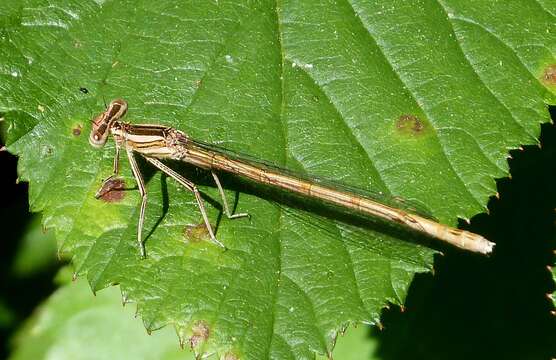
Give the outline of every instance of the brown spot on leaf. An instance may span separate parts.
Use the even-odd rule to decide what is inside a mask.
[[[415,115],[411,114],[403,114],[397,119],[396,123],[396,127],[398,131],[402,133],[413,134],[419,134],[425,130],[425,125],[421,119]]]
[[[102,187],[97,193],[97,198],[103,201],[108,202],[119,202],[124,198],[125,194],[125,180],[118,178],[114,178],[116,179],[111,179],[103,183]]]
[[[542,80],[545,84],[550,85],[556,85],[556,64],[551,64],[544,69],[542,77]]]
[[[82,125],[80,124],[77,125],[72,128],[72,134],[77,137],[81,135]]]
[[[207,323],[203,321],[198,321],[198,322],[194,324],[191,330],[192,330],[192,335],[189,340],[190,346],[192,349],[201,343],[207,340],[210,334],[210,330]]]
[[[231,352],[227,352],[222,358],[224,360],[239,360],[240,358],[235,354]]]
[[[191,225],[186,225],[183,231],[183,235],[187,241],[194,242],[198,242],[203,241],[210,240],[210,235],[208,230],[204,222],[196,225],[190,224]]]
[[[47,145],[46,145],[41,147],[41,151],[40,152],[42,157],[51,157],[54,152],[53,148],[51,146]]]

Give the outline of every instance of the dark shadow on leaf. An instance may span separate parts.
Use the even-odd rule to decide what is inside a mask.
[[[168,176],[166,174],[162,174],[160,181],[161,190],[162,198],[162,212],[161,214],[155,223],[151,228],[144,240],[145,241],[150,238],[153,233],[158,226],[162,221],[168,212],[169,208],[169,199],[167,185],[167,180]]]
[[[0,324],[0,339],[5,339],[0,342],[0,358],[7,358],[11,345],[9,341],[24,319],[28,318],[42,300],[52,293],[56,286],[52,280],[61,265],[54,257],[38,272],[22,276],[14,272],[14,261],[22,246],[22,236],[26,231],[32,219],[28,203],[28,184],[24,182],[17,183],[17,173],[16,169],[17,157],[4,151],[0,153],[0,168],[2,172],[0,179],[0,226],[2,233],[0,240],[0,301],[3,309]],[[3,141],[0,137],[0,148],[4,145]],[[44,253],[43,257],[49,257],[50,253]]]
[[[445,256],[437,256],[435,263],[435,274],[418,274],[410,288],[404,312],[395,306],[383,312],[384,331],[373,329],[373,335],[381,341],[376,357],[383,360],[418,359],[550,359],[556,354],[556,326],[552,301],[546,296],[555,290],[549,267],[554,263],[556,204],[556,127],[552,124],[543,124],[541,135],[541,146],[525,146],[523,150],[511,151],[510,167],[511,177],[498,180],[499,199],[491,199],[488,206],[490,214],[482,214],[473,218],[467,229],[483,234],[497,243],[495,251],[491,258],[472,256],[465,253],[448,251]],[[550,111],[554,120],[555,107]]]

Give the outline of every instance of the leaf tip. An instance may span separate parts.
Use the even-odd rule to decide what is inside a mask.
[[[127,292],[122,291],[121,294],[121,298],[122,306],[124,306],[129,303],[130,303],[130,302]]]

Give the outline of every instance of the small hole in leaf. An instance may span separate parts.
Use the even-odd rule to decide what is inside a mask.
[[[72,128],[72,134],[77,137],[78,136],[80,136],[82,131],[82,126],[80,123]]]

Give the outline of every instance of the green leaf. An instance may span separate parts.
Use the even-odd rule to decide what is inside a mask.
[[[139,320],[133,318],[133,307],[122,308],[118,289],[112,287],[99,292],[96,297],[91,297],[89,287],[85,281],[79,280],[65,285],[56,291],[33,315],[18,332],[13,342],[13,349],[10,359],[15,360],[54,358],[59,359],[178,359],[194,359],[193,353],[175,347],[175,335],[172,329],[168,328],[149,336]]]
[[[55,264],[56,243],[52,232],[45,232],[41,224],[41,220],[40,216],[34,216],[27,226],[21,239],[18,250],[12,266],[12,274],[18,277],[22,277],[31,276],[46,269],[53,264]]]
[[[135,300],[148,330],[172,323],[185,343],[200,328],[208,328],[209,338],[195,347],[198,352],[216,351],[231,358],[311,358],[313,352],[329,353],[339,330],[353,322],[377,323],[385,302],[402,303],[413,274],[431,269],[433,251],[405,237],[376,229],[355,232],[332,221],[318,220],[317,227],[300,220],[309,216],[274,204],[257,190],[226,179],[230,189],[239,190],[237,212],[249,211],[253,219],[221,220],[217,236],[230,249],[225,252],[205,241],[184,241],[184,226],[202,222],[191,193],[140,164],[147,176],[149,197],[146,225],[148,260],[139,260],[136,242],[138,191],[124,191],[122,199],[108,203],[92,198],[102,179],[110,175],[113,145],[99,152],[88,146],[89,120],[103,109],[103,99],[124,98],[130,103],[128,120],[137,123],[160,123],[175,127],[194,137],[288,167],[388,195],[400,196],[426,206],[443,223],[452,224],[485,210],[486,200],[496,192],[494,179],[507,175],[507,149],[538,141],[539,123],[549,121],[544,101],[554,103],[556,63],[554,57],[554,6],[547,1],[514,1],[510,4],[486,1],[279,2],[97,1],[11,1],[1,10],[0,110],[7,122],[9,150],[20,156],[20,177],[30,182],[30,201],[33,211],[44,211],[44,226],[55,229],[61,250],[71,256],[77,273],[86,275],[94,291],[118,282],[126,299]],[[201,181],[206,198],[219,199],[216,189],[206,179],[181,168],[183,174]],[[211,201],[208,217],[215,223],[221,209]],[[128,188],[135,183],[122,158],[123,174]]]
[[[349,360],[358,360],[362,359],[371,360],[380,360],[380,359],[371,355],[376,351],[377,345],[377,340],[370,337],[369,326],[355,326],[347,329],[345,333],[338,337],[336,345],[333,352],[333,357],[336,359]],[[324,360],[328,358],[318,355],[315,360]]]
[[[15,321],[15,315],[13,309],[8,306],[5,302],[3,298],[0,298],[0,329],[4,330],[6,328],[10,328],[8,327],[12,326]]]
[[[13,349],[10,359],[19,360],[43,358],[55,356],[59,359],[91,358],[96,360],[120,358],[147,359],[194,359],[193,352],[176,349],[175,335],[170,327],[148,335],[138,319],[133,319],[133,306],[122,307],[120,300],[121,295],[117,288],[111,287],[101,291],[95,297],[91,297],[89,288],[86,282],[79,279],[73,282],[67,282],[68,275],[63,268],[58,277],[64,278],[64,283],[26,322],[18,332],[12,342]],[[365,326],[359,326],[347,330],[338,340],[338,345],[334,350],[334,357],[342,359],[360,359],[365,353],[368,360],[374,346],[369,337],[369,329]]]

